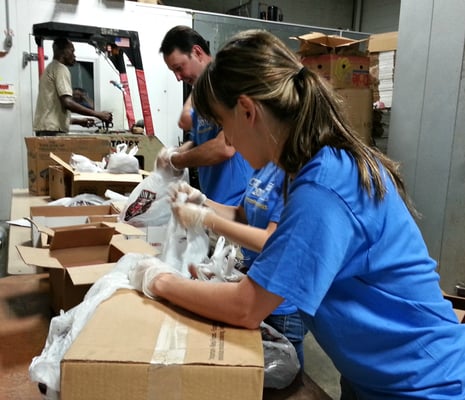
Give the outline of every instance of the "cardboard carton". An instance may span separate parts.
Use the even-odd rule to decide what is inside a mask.
[[[112,269],[117,261],[125,254],[131,252],[156,255],[158,251],[141,239],[124,240],[115,236],[116,228],[105,224],[86,224],[76,226],[55,228],[50,232],[52,237],[48,248],[35,248],[27,246],[16,246],[21,257],[26,264],[47,268],[49,272],[52,308],[57,313],[61,310],[67,310],[80,303],[91,285],[99,278]]]
[[[147,299],[135,291],[123,289],[118,291],[109,299],[101,304],[65,354],[61,363],[61,396],[62,400],[117,399],[145,400],[149,399],[178,400],[213,400],[228,399],[257,400],[262,399],[264,372],[264,357],[260,331],[235,328],[204,319],[164,302]]]
[[[105,172],[96,173],[75,171],[72,166],[53,153],[50,153],[50,158],[60,166],[52,166],[49,171],[50,178],[49,183],[49,192],[51,199],[57,199],[65,197],[73,197],[79,194],[86,193],[95,194],[103,198],[107,189],[124,195],[130,193],[144,178],[148,173],[142,170],[137,174],[116,174]]]
[[[344,102],[343,106],[350,122],[352,126],[367,145],[372,145],[373,143],[372,135],[373,119],[373,97],[371,89],[367,88],[361,89],[350,88],[352,89],[345,88],[347,89],[337,89],[337,93],[342,97]]]
[[[25,141],[27,149],[28,181],[29,194],[37,196],[44,196],[49,194],[49,166],[51,162],[49,154],[52,152],[63,159],[69,160],[72,153],[80,154],[92,159],[101,159],[109,154],[110,150],[108,141],[101,140],[94,137],[76,138],[65,136],[58,136],[54,137],[26,137]]]
[[[75,206],[71,207],[46,205],[44,206],[30,206],[31,234],[32,246],[37,247],[40,241],[40,231],[39,227],[46,227],[51,228],[84,224],[88,222],[118,222],[116,219],[121,211],[114,205],[101,205]]]
[[[327,35],[320,33],[311,33],[290,38],[299,40],[300,46],[298,53],[301,57],[301,61],[304,65],[313,70],[330,82],[334,88],[366,88],[370,86],[369,62],[369,58],[361,47],[366,44],[367,39],[355,40],[341,36]]]
[[[398,31],[389,32],[378,34],[374,34],[369,37],[368,44],[368,51],[371,53],[383,52],[388,51],[393,51],[397,50]]]
[[[153,136],[126,134],[97,134],[87,135],[70,133],[62,136],[50,137],[26,137],[25,141],[27,149],[28,175],[28,184],[30,194],[37,196],[44,196],[49,194],[49,166],[51,163],[49,155],[52,152],[63,160],[69,160],[72,153],[83,155],[93,160],[99,160],[116,150],[117,145],[123,143],[127,144],[129,148],[134,145],[138,145],[138,152],[135,157],[138,158],[141,169],[148,171],[152,171],[157,154],[163,145],[157,137]]]

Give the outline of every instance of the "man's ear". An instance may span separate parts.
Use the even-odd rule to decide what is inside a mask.
[[[242,112],[246,119],[253,123],[255,121],[256,115],[256,109],[255,102],[248,96],[244,95],[240,95],[238,99],[238,104],[240,112]]]
[[[202,48],[198,45],[193,45],[192,50],[192,54],[201,59],[203,56],[204,52]]]

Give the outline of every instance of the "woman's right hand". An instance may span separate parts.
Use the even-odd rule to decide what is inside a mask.
[[[179,193],[183,193],[187,195],[185,202],[194,204],[199,205],[203,205],[207,199],[206,195],[199,190],[191,186],[187,182],[183,181],[176,184],[173,188],[173,194],[172,198],[175,202]]]

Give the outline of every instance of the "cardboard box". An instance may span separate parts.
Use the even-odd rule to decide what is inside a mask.
[[[316,72],[330,82],[334,88],[368,88],[370,84],[369,66],[370,62],[368,57],[344,56],[329,54],[327,55],[302,57],[301,61],[304,65]]]
[[[49,194],[49,166],[51,163],[50,156],[50,152],[52,152],[62,159],[69,160],[72,153],[80,154],[92,159],[101,159],[110,153],[109,141],[104,141],[94,137],[76,138],[65,136],[57,136],[55,137],[26,137],[25,141],[27,149],[28,181],[29,194],[37,196],[44,196]]]
[[[67,310],[80,303],[90,287],[96,280],[112,269],[117,261],[125,254],[131,252],[156,255],[158,251],[141,239],[124,240],[115,236],[116,228],[105,224],[87,224],[75,226],[54,228],[49,248],[35,248],[28,246],[16,246],[21,257],[27,264],[49,269],[52,308],[58,314],[62,309]]]
[[[362,48],[366,43],[367,39],[355,40],[339,36],[331,35],[327,35],[320,33],[311,33],[291,38],[300,41],[300,47],[298,53],[301,57],[301,61],[304,65],[318,73],[330,82],[334,88],[367,88],[370,86],[369,61],[366,51]]]
[[[112,133],[111,132],[106,134],[94,134],[91,136],[107,142],[111,152],[115,152],[119,144],[126,144],[129,149],[134,146],[138,146],[138,151],[135,156],[139,161],[140,168],[147,171],[152,171],[154,168],[154,163],[159,152],[164,146],[156,136],[151,136],[130,134]],[[87,137],[77,134],[73,134],[74,137]]]
[[[84,193],[95,194],[104,198],[106,189],[108,189],[123,195],[131,193],[134,188],[141,182],[148,173],[141,170],[139,174],[117,174],[105,172],[96,173],[75,171],[73,167],[59,157],[50,152],[50,158],[60,166],[51,166],[50,171],[49,192],[51,199],[57,199],[65,197],[72,197]]]
[[[398,32],[394,31],[395,32],[390,32],[378,34],[374,34],[369,37],[368,44],[368,51],[371,53],[389,51],[393,51],[397,50]]]
[[[170,400],[214,400],[227,399],[262,400],[264,373],[264,356],[260,331],[235,328],[204,319],[167,303],[148,299],[134,291],[122,289],[118,291],[109,299],[101,304],[65,354],[61,363],[61,399],[66,400],[86,400],[90,399],[135,400],[157,399]]]
[[[343,98],[345,110],[352,126],[357,132],[365,143],[369,145],[373,144],[372,134],[373,122],[373,98],[371,89],[367,88],[359,89],[355,89],[338,89],[337,92]]]
[[[113,205],[77,206],[71,207],[46,205],[44,206],[30,206],[31,234],[31,238],[33,247],[37,247],[41,241],[40,234],[40,227],[46,227],[51,228],[85,224],[88,222],[116,222],[115,217],[117,218],[120,212],[118,208]]]
[[[116,151],[117,144],[126,143],[130,149],[133,145],[138,145],[138,152],[135,157],[138,158],[141,169],[152,172],[154,163],[159,151],[164,146],[157,137],[153,136],[126,134],[98,134],[86,135],[70,133],[66,135],[53,137],[26,137],[25,141],[27,149],[28,177],[28,185],[30,194],[37,196],[44,196],[49,194],[49,166],[51,163],[49,154],[52,152],[63,160],[69,160],[72,153],[83,155],[93,160],[100,160],[112,152]]]

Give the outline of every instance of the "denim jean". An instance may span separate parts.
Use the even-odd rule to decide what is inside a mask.
[[[304,367],[304,356],[303,343],[304,337],[307,331],[301,318],[299,312],[282,315],[270,315],[263,321],[285,336],[293,345],[296,351],[302,371]]]
[[[340,380],[341,394],[340,400],[357,400],[357,396],[352,386],[348,380],[343,377],[345,376],[341,376]]]

